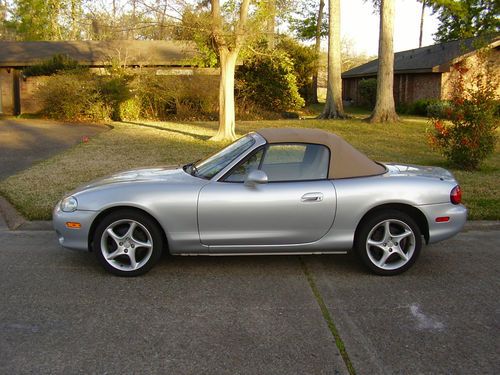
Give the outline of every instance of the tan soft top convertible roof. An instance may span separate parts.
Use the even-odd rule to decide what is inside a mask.
[[[324,145],[330,149],[330,160],[328,178],[335,179],[376,175],[382,174],[386,172],[386,168],[382,165],[378,164],[356,149],[337,135],[322,130],[314,129],[292,128],[270,128],[258,130],[257,133],[264,137],[268,143],[304,143]]]

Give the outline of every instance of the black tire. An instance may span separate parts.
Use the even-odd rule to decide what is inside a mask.
[[[421,251],[422,245],[422,237],[420,229],[412,217],[405,213],[397,210],[388,210],[376,212],[361,223],[355,237],[354,248],[357,253],[363,262],[370,270],[376,274],[386,276],[396,275],[404,272],[410,268],[416,261]]]
[[[148,215],[139,211],[131,209],[123,209],[111,213],[103,218],[95,229],[93,240],[93,251],[101,265],[109,272],[115,275],[120,276],[130,277],[142,275],[149,271],[160,259],[164,243],[164,237],[162,232],[157,223]]]

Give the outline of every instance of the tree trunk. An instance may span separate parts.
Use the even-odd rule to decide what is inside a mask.
[[[59,0],[52,0],[47,3],[48,7],[49,14],[50,40],[62,40],[61,31],[58,22],[58,16],[59,18],[61,4]]]
[[[419,42],[419,48],[422,47],[423,35],[424,17],[425,9],[426,5],[426,1],[424,0],[422,0],[422,6],[420,23],[420,27]]]
[[[236,139],[235,130],[235,112],[234,89],[234,79],[237,56],[238,56],[239,50],[230,50],[224,47],[219,49],[221,75],[219,89],[219,128],[217,134],[209,139],[213,141],[232,140]]]
[[[132,7],[132,22],[131,27],[127,28],[126,37],[128,39],[134,40],[135,38],[135,29],[137,25],[137,21],[136,2],[138,0],[133,0],[131,1]]]
[[[318,103],[318,97],[317,93],[318,89],[318,75],[320,62],[321,46],[321,28],[323,20],[323,16],[324,6],[325,5],[324,0],[320,0],[318,15],[317,20],[315,40],[315,51],[318,59],[316,64],[314,73],[313,74],[311,95],[310,102],[314,104]]]
[[[224,34],[223,22],[219,0],[210,0],[211,5],[212,31],[212,36],[219,52],[219,57],[221,72],[219,91],[219,128],[217,134],[209,140],[215,141],[230,140],[235,140],[235,112],[234,89],[234,80],[236,61],[240,50],[245,43],[245,39],[248,34],[246,27],[250,0],[242,0],[240,7],[240,17],[231,36],[234,36],[234,40],[229,42]]]
[[[341,60],[340,16],[340,0],[329,0],[329,27],[328,50],[328,69],[327,96],[325,106],[323,112],[319,117],[324,119],[339,118],[345,118],[342,100]]]
[[[275,47],[275,38],[276,16],[276,0],[270,0],[269,7],[269,17],[267,21],[267,32],[268,48],[272,51]]]
[[[80,38],[78,34],[78,28],[77,19],[79,15],[77,0],[71,0],[71,31],[70,40],[79,40]]]
[[[394,7],[394,0],[382,0],[380,11],[380,28],[378,62],[377,89],[375,107],[369,119],[370,123],[394,122],[399,120],[395,110],[395,106],[393,89],[394,79],[394,61],[393,42],[394,20],[395,16]]]

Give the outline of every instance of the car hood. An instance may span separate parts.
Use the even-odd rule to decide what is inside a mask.
[[[391,176],[414,176],[436,178],[443,180],[455,180],[451,172],[445,169],[440,167],[422,166],[409,164],[389,163],[384,163],[388,170],[388,174]]]
[[[92,181],[81,186],[74,191],[78,192],[113,184],[148,182],[160,182],[167,181],[170,183],[185,183],[189,181],[191,182],[195,179],[200,180],[186,173],[180,166],[170,166],[168,167],[147,168],[130,170],[117,173]]]

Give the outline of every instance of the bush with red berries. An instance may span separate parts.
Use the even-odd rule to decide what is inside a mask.
[[[439,115],[430,119],[431,127],[428,131],[428,139],[431,146],[441,152],[453,166],[468,170],[478,169],[482,161],[493,153],[496,143],[496,130],[499,124],[497,110],[498,102],[495,91],[496,85],[491,81],[496,77],[489,77],[487,71],[480,69],[469,71],[466,61],[461,61],[453,65],[456,75],[453,83],[453,89],[448,107]],[[484,56],[478,56],[482,61],[486,61]]]

